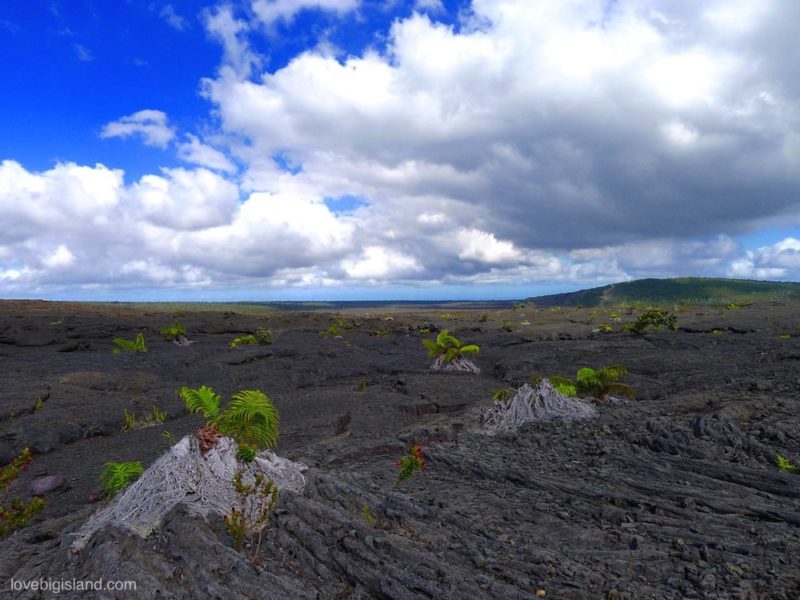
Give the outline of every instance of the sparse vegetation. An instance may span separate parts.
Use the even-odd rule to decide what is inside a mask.
[[[5,538],[12,532],[26,524],[30,519],[41,511],[45,505],[45,501],[40,498],[34,498],[26,502],[16,497],[9,499],[11,485],[18,477],[22,471],[28,470],[32,457],[30,449],[26,448],[5,467],[0,467],[0,538]]]
[[[402,482],[411,477],[418,471],[426,468],[426,463],[421,447],[418,443],[412,444],[408,455],[401,458],[397,465],[400,470],[397,480],[395,484],[395,489],[399,488]]]
[[[124,432],[152,426],[159,424],[164,423],[167,417],[167,413],[154,405],[151,412],[141,417],[137,418],[135,412],[124,411],[124,423],[121,431]]]
[[[224,516],[224,522],[228,533],[232,539],[232,545],[235,550],[241,551],[247,539],[248,558],[257,565],[260,561],[258,555],[264,532],[268,525],[270,515],[277,503],[278,497],[278,488],[271,479],[267,480],[263,472],[257,472],[250,483],[244,481],[245,473],[244,469],[239,469],[236,473],[233,480],[233,487],[237,495],[237,506],[232,508],[230,514]]]
[[[360,325],[360,323],[356,321],[347,321],[339,317],[335,317],[332,321],[328,328],[319,333],[321,335],[331,337],[341,336]],[[392,317],[385,317],[384,321],[392,320]]]
[[[101,488],[105,496],[110,499],[114,497],[121,491],[126,488],[143,473],[143,467],[141,461],[130,461],[121,463],[111,462],[105,462],[100,477],[100,482]]]
[[[273,334],[270,328],[258,328],[255,334],[245,334],[234,339],[229,345],[231,348],[235,348],[241,345],[268,345],[273,343]]]
[[[776,454],[775,460],[777,466],[780,470],[792,473],[800,473],[800,468],[796,465],[790,460],[780,455]]]

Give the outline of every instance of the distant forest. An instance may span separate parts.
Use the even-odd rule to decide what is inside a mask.
[[[582,306],[586,307],[611,306],[626,303],[647,303],[656,305],[669,304],[712,304],[717,305],[733,303],[740,304],[759,301],[800,299],[800,283],[792,282],[775,282],[713,278],[686,277],[669,279],[644,279],[620,283],[568,293],[549,295],[529,298],[524,301],[541,307],[556,306]]]

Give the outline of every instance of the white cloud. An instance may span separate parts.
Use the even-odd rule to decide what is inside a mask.
[[[173,28],[179,31],[184,31],[189,27],[187,20],[176,12],[172,4],[165,4],[162,8],[158,15]]]
[[[75,262],[75,257],[64,244],[60,244],[53,253],[43,259],[42,261],[45,266],[50,269],[58,269],[67,267],[71,265]]]
[[[418,11],[428,11],[434,13],[445,12],[445,7],[442,0],[416,0],[414,4],[414,9]]]
[[[146,175],[130,187],[128,196],[139,206],[142,217],[149,223],[174,230],[198,230],[229,224],[239,206],[239,192],[236,186],[215,173],[202,168],[193,170],[177,169],[163,169],[163,176]]]
[[[125,186],[120,171],[65,163],[36,174],[9,160],[0,167],[1,276],[18,288],[68,281],[97,286],[323,285],[374,284],[399,280],[420,284],[558,281],[596,284],[633,277],[687,274],[798,277],[794,241],[745,252],[733,237],[762,223],[796,218],[800,173],[798,57],[785,51],[800,16],[800,3],[708,1],[701,11],[684,3],[650,2],[474,0],[455,27],[436,22],[437,0],[417,0],[414,15],[393,20],[383,51],[372,47],[344,58],[325,44],[334,37],[326,30],[287,64],[265,71],[269,61],[256,52],[303,9],[364,16],[372,9],[355,0],[255,0],[249,12],[226,4],[204,12],[206,30],[224,49],[219,70],[201,81],[217,129],[183,137],[175,147],[179,158],[197,167],[163,170]],[[162,111],[141,111],[105,125],[103,137],[139,136],[148,144],[166,149],[176,135]],[[325,198],[359,198],[359,208],[336,214],[325,205]]]
[[[223,65],[221,69],[221,76],[247,78],[251,73],[253,69],[261,64],[261,58],[251,49],[246,36],[250,27],[247,22],[234,16],[232,7],[228,5],[221,5],[214,10],[209,9],[204,12],[205,22],[208,33],[222,44],[224,52]]]
[[[120,118],[105,125],[100,134],[100,138],[120,137],[124,138],[134,136],[140,137],[145,145],[166,148],[175,135],[174,130],[167,124],[167,116],[164,112],[157,110],[143,110]]]
[[[455,239],[461,250],[457,253],[460,260],[475,260],[486,263],[505,263],[518,261],[522,258],[519,251],[515,249],[513,244],[507,241],[498,240],[493,234],[475,229],[461,229],[456,234]]]
[[[341,262],[348,277],[354,279],[374,279],[383,280],[400,278],[421,270],[422,268],[415,258],[389,249],[377,246],[368,246],[357,259],[347,259]]]
[[[291,21],[295,14],[302,10],[315,9],[334,12],[342,14],[355,10],[360,4],[361,0],[255,0],[252,4],[252,9],[261,21],[268,25],[280,20]]]
[[[222,152],[200,141],[198,137],[188,133],[187,137],[188,141],[178,145],[178,155],[181,160],[211,169],[228,173],[232,173],[237,170],[235,166]]]
[[[732,262],[728,275],[735,277],[766,279],[777,279],[796,280],[800,279],[800,240],[793,237],[788,237],[771,245],[747,251],[744,257]]]

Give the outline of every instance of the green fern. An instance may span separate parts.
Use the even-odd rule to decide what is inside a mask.
[[[799,473],[800,469],[790,460],[780,455],[776,454],[776,464],[779,469],[783,471],[794,473]]]
[[[442,329],[435,340],[425,339],[421,341],[428,351],[429,357],[436,358],[443,355],[445,363],[450,363],[466,354],[479,353],[479,346],[472,344],[463,344],[456,338],[448,333],[448,330]]]
[[[558,392],[566,396],[592,396],[599,399],[604,399],[611,395],[621,395],[631,398],[635,397],[635,390],[630,386],[617,381],[629,372],[623,365],[618,364],[597,370],[587,367],[579,369],[574,380],[559,376],[548,377],[549,381]],[[531,378],[531,382],[535,384],[541,381],[540,377]]]
[[[218,416],[221,402],[221,397],[217,394],[208,386],[202,386],[196,389],[185,387],[179,388],[179,394],[189,411],[193,413],[201,413],[209,420],[210,424],[215,424]]]
[[[130,352],[147,352],[147,350],[143,333],[139,332],[133,341],[122,338],[114,338],[113,342],[117,347],[112,352],[113,354],[117,354],[123,351]]]
[[[576,383],[567,378],[558,376],[550,376],[548,379],[555,390],[565,396],[572,397],[578,395],[578,389]]]
[[[279,416],[277,410],[266,394],[258,390],[242,390],[235,394],[223,413],[219,416],[219,427],[221,432],[232,437],[241,443],[254,445],[264,448],[268,448],[277,444],[278,436]]]
[[[166,341],[172,341],[177,340],[180,336],[185,335],[187,331],[185,326],[184,326],[177,321],[176,320],[172,326],[166,327],[160,329],[160,333]]]
[[[221,397],[208,386],[202,386],[196,389],[185,387],[179,389],[179,394],[190,412],[203,414],[207,420],[206,427],[216,428],[221,433],[231,437],[241,444],[264,448],[268,448],[277,444],[278,437],[279,416],[277,410],[266,394],[258,390],[243,390],[236,393],[222,412],[220,413]]]
[[[137,461],[131,461],[122,463],[106,462],[103,467],[100,477],[100,484],[105,494],[108,498],[112,498],[128,486],[143,473],[143,467],[141,462]]]

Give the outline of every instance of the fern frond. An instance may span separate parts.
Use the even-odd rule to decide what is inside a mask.
[[[243,390],[238,392],[232,397],[231,401],[219,418],[219,427],[221,432],[232,437],[241,443],[254,444],[259,447],[268,448],[277,444],[278,440],[279,415],[277,410],[266,394],[258,390]]]
[[[576,376],[578,381],[584,380],[588,379],[597,375],[597,371],[595,369],[587,367],[579,369]]]
[[[607,374],[608,381],[615,381],[619,379],[628,373],[628,369],[619,363],[614,365],[610,366],[603,369],[599,372],[602,373]]]
[[[572,397],[576,396],[577,390],[575,382],[567,378],[559,376],[553,376],[547,378],[555,390],[565,396]]]
[[[623,395],[629,398],[633,399],[635,396],[635,392],[634,388],[628,385],[621,383],[611,383],[606,386],[607,393],[614,395]]]
[[[437,343],[432,340],[427,339],[423,339],[422,344],[427,348],[429,357],[434,358],[441,354],[440,347]]]
[[[196,389],[185,387],[179,388],[179,394],[186,406],[187,410],[194,413],[200,412],[208,419],[213,420],[217,418],[221,401],[221,397],[217,394],[208,386],[202,386]]]
[[[449,363],[453,361],[457,357],[459,356],[459,351],[455,348],[448,348],[445,353],[444,358],[445,363]]]
[[[479,352],[479,346],[478,346],[474,344],[469,344],[460,347],[459,351],[464,354],[477,353]]]
[[[122,338],[114,338],[113,343],[120,349],[130,351],[135,351],[135,342]]]

